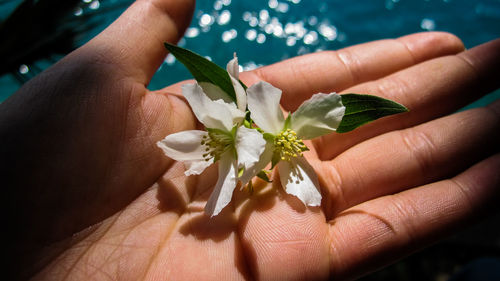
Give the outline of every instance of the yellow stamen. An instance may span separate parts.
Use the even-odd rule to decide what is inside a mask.
[[[275,150],[279,153],[281,160],[290,161],[292,158],[302,156],[302,152],[307,151],[308,149],[301,139],[297,139],[296,132],[290,129],[286,129],[277,135],[274,142]]]
[[[231,136],[226,134],[214,131],[211,131],[207,133],[209,134],[202,137],[201,145],[205,146],[206,153],[202,155],[206,162],[214,158],[218,158],[225,152],[233,145],[233,140]]]

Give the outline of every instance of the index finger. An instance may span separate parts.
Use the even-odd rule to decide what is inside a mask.
[[[336,51],[327,51],[298,57],[257,69],[251,72],[242,74],[241,79],[250,84],[262,80],[269,82],[283,91],[282,105],[287,110],[294,110],[306,99],[317,92],[339,92],[356,84],[377,79],[397,71],[433,58],[459,53],[464,49],[462,42],[455,36],[447,33],[437,32],[430,33],[419,33],[406,36],[395,39],[383,40],[357,45]]]

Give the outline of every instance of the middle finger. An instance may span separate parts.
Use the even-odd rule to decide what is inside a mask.
[[[319,138],[314,141],[321,159],[327,160],[333,158],[354,145],[374,136],[393,130],[407,128],[453,112],[495,89],[500,86],[500,80],[493,77],[500,64],[500,58],[497,54],[500,49],[500,39],[479,46],[454,56],[442,57],[427,61],[378,80],[365,83],[346,90],[343,92],[370,94],[390,99],[398,102],[409,108],[411,112],[382,119],[345,134],[332,134]]]
[[[321,163],[323,170],[322,185],[327,193],[325,207],[327,217],[332,217],[339,212],[362,202],[417,186],[426,184],[446,177],[453,176],[470,166],[497,151],[497,146],[500,136],[500,100],[490,106],[469,110],[445,117],[412,128],[387,133],[361,143],[343,153],[333,160]]]

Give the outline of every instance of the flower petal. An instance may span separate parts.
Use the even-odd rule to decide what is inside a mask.
[[[246,167],[245,171],[243,173],[239,179],[242,183],[242,186],[246,185],[250,180],[254,177],[270,163],[273,155],[273,152],[274,146],[272,142],[266,142],[263,152],[261,154],[258,162],[254,163],[254,165]]]
[[[220,100],[219,100],[214,101],[214,102],[222,104],[228,109],[230,114],[231,114],[232,124],[234,125],[242,121],[245,117],[245,112],[238,109],[234,103],[225,103],[224,101]]]
[[[235,52],[234,57],[231,61],[228,62],[226,69],[231,79],[232,84],[236,95],[236,99],[238,108],[239,109],[243,111],[246,111],[247,102],[246,98],[246,94],[245,90],[239,81],[239,68],[238,59]]]
[[[240,80],[235,79],[234,77],[230,76],[232,84],[236,94],[237,103],[238,109],[244,112],[246,111],[247,103],[247,95],[244,88],[243,87],[239,81]]]
[[[209,82],[200,82],[198,83],[203,90],[203,91],[210,99],[214,101],[217,100],[222,100],[227,103],[234,103],[234,100],[225,92],[218,86]]]
[[[309,206],[319,206],[321,203],[321,194],[319,190],[319,182],[316,173],[304,157],[293,158],[291,161],[280,161],[277,165],[279,172],[281,184],[285,189],[287,193],[297,196],[303,203]]]
[[[248,107],[251,113],[251,117],[260,128],[266,132],[277,134],[283,129],[284,123],[284,118],[280,106],[281,90],[266,82],[261,81],[253,85],[247,89],[247,97]]]
[[[222,129],[228,131],[232,129],[233,125],[233,121],[230,106],[231,105],[223,102],[216,102],[207,97],[200,86],[196,84],[184,84],[182,87],[182,92],[192,109],[198,120],[208,128]]]
[[[292,114],[291,127],[301,139],[310,139],[327,134],[336,130],[340,123],[345,113],[345,108],[341,101],[341,96],[335,93],[326,94],[320,93],[314,95],[309,99],[302,103],[298,109]]]
[[[243,168],[246,170],[244,171],[251,169],[260,159],[261,154],[264,150],[266,143],[261,133],[254,129],[250,129],[242,126],[237,129],[235,143],[238,159],[238,169]]]
[[[161,148],[167,156],[177,161],[182,161],[187,169],[185,173],[187,176],[195,174],[200,174],[207,167],[211,165],[214,161],[205,161],[203,155],[205,152],[205,147],[201,143],[202,137],[208,134],[206,133],[208,132],[196,130],[191,130],[185,131],[168,135],[167,137],[157,143],[157,146]]]
[[[231,200],[233,192],[236,186],[237,180],[237,173],[236,164],[233,160],[233,156],[231,150],[222,155],[219,162],[218,173],[218,180],[210,197],[205,207],[205,213],[211,217],[212,217],[220,213],[220,212]]]
[[[213,159],[212,159],[208,161],[204,160],[190,161],[184,161],[183,163],[185,167],[186,171],[184,173],[186,176],[197,175],[201,174],[204,170],[212,164],[213,164]]]
[[[226,69],[230,76],[234,77],[237,81],[239,78],[239,68],[238,59],[236,55],[236,53],[234,53],[234,58],[227,63]]]

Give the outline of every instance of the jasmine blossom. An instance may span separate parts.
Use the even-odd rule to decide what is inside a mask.
[[[233,192],[237,184],[239,171],[250,170],[259,160],[259,156],[263,151],[266,143],[261,134],[256,130],[239,126],[246,113],[236,108],[235,103],[227,103],[222,100],[212,100],[206,95],[198,84],[187,84],[182,86],[182,92],[192,109],[197,119],[206,127],[208,131],[192,130],[179,132],[170,135],[156,144],[165,152],[168,157],[183,162],[186,168],[186,176],[201,174],[209,166],[215,162],[219,162],[218,172],[219,178],[205,208],[205,212],[210,216],[215,216],[230,202]]]
[[[313,169],[304,157],[302,153],[308,150],[303,141],[333,132],[339,125],[345,113],[345,108],[342,104],[340,96],[334,93],[326,94],[316,94],[301,104],[297,110],[285,119],[280,107],[281,90],[265,82],[259,82],[247,89],[247,100],[252,120],[265,132],[264,136],[268,143],[260,161],[269,163],[269,159],[278,169],[282,185],[286,192],[296,196],[308,206],[319,206],[321,202],[321,196],[317,176]]]

